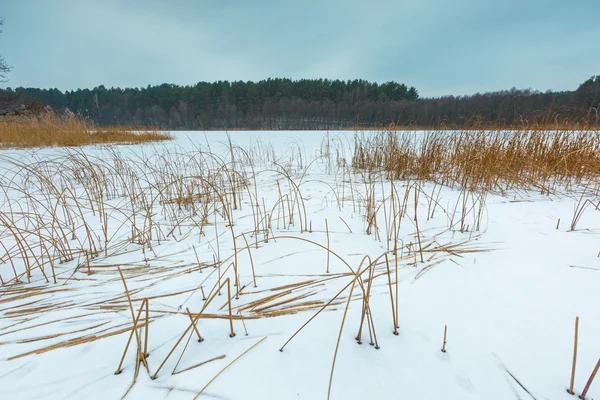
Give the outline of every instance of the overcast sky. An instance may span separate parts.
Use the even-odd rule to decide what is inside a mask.
[[[0,53],[14,67],[5,86],[54,87],[64,90],[99,86],[137,87],[164,83],[193,84],[199,81],[231,80],[258,80],[270,77],[353,79],[360,78],[379,82],[392,80],[416,87],[422,96],[459,95],[514,87],[559,90],[573,89],[592,75],[600,74],[600,0],[334,0],[0,0],[0,15],[6,19],[0,38]]]

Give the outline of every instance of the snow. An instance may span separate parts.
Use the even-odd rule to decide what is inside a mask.
[[[351,162],[354,132],[294,132],[230,132],[231,140],[251,154],[255,165],[243,161],[235,168],[257,178],[242,192],[241,207],[232,211],[233,227],[229,227],[222,211],[212,212],[200,235],[200,223],[185,210],[166,214],[158,200],[151,206],[156,229],[150,246],[131,243],[132,215],[129,197],[120,193],[105,200],[109,223],[105,225],[86,199],[82,181],[73,185],[101,253],[87,266],[83,252],[70,261],[55,265],[58,283],[47,282],[39,269],[33,269],[30,283],[6,282],[0,289],[0,399],[10,399],[131,399],[193,399],[205,387],[199,398],[236,399],[327,399],[336,345],[340,337],[330,393],[332,399],[404,398],[449,399],[574,399],[567,391],[571,369],[575,316],[580,316],[575,393],[580,394],[600,355],[600,269],[599,254],[600,213],[593,206],[586,208],[574,232],[569,226],[582,189],[550,195],[529,191],[487,195],[479,231],[475,231],[476,212],[466,215],[467,232],[458,230],[460,190],[420,181],[417,213],[424,262],[420,262],[414,217],[414,195],[410,195],[398,237],[398,271],[396,276],[392,228],[385,226],[385,214],[391,213],[390,182],[378,178],[373,186],[379,232],[367,234],[366,201],[370,187],[361,176],[339,166],[338,158]],[[224,132],[175,132],[173,142],[138,146],[88,147],[81,150],[93,163],[114,163],[116,153],[137,174],[141,186],[154,196],[165,160],[170,160],[173,180],[201,173],[209,151],[227,163],[231,157]],[[56,199],[37,188],[35,177],[18,166],[44,166],[56,180],[73,173],[69,161],[76,150],[56,148],[33,150],[0,150],[1,216],[25,230],[36,230],[26,214],[46,203],[57,205]],[[136,369],[135,336],[119,375],[115,375],[132,327],[132,317],[117,266],[123,271],[136,315],[145,297],[149,299],[148,363],[150,375],[141,364],[137,381],[130,389]],[[353,277],[365,255],[377,260],[369,301],[379,349],[369,345],[369,329],[364,324],[361,346],[356,340],[364,302],[361,286],[355,285],[345,320],[345,308]],[[233,281],[234,232],[241,292],[238,300],[231,285],[233,314],[246,318],[233,320],[235,336],[230,338],[226,287],[206,309],[197,326],[205,341],[198,342],[185,309],[196,315],[204,306],[202,290],[207,297],[218,282]],[[271,233],[255,233],[254,192],[262,215],[271,214]],[[73,249],[90,247],[83,225],[74,211],[77,238],[69,241]],[[347,285],[347,289],[279,351],[289,338],[324,305]],[[2,247],[0,273],[5,282],[15,277]],[[392,300],[398,279],[398,335],[394,335]],[[432,218],[427,196],[441,189],[439,204]],[[17,244],[3,224],[1,241],[8,250]],[[415,182],[394,182],[400,201]],[[88,340],[36,354],[28,353],[84,337]],[[152,381],[152,377],[182,334],[183,340]],[[307,221],[296,203],[296,184],[304,201]],[[600,382],[595,381],[586,398],[600,398]],[[294,305],[313,307],[293,313],[276,314]],[[41,215],[46,227],[58,227],[47,212]],[[446,353],[441,352],[444,324],[448,327]],[[15,188],[34,192],[39,205]],[[24,272],[24,260],[15,255],[15,268]],[[68,218],[59,206],[55,212],[62,224]],[[137,210],[136,227],[143,227],[144,216]],[[280,295],[269,301],[246,306],[272,295]],[[327,274],[327,248],[328,236],[331,250]],[[103,226],[110,241],[105,250]],[[255,269],[257,288],[253,285],[252,263]],[[280,174],[285,167],[293,181]],[[390,273],[386,268],[384,253],[389,257]],[[293,224],[287,223],[294,207]],[[31,234],[24,239],[36,244]]]

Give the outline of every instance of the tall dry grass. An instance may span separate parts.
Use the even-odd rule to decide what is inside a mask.
[[[137,129],[133,127],[97,127],[91,121],[70,112],[60,115],[46,109],[40,116],[25,117],[12,120],[0,121],[0,147],[11,147],[22,148],[56,146],[78,146],[109,143],[130,144],[137,144],[171,139],[170,135],[153,128],[146,128]]]
[[[407,178],[434,181],[444,185],[455,186],[471,191],[480,190],[504,193],[508,190],[519,188],[538,188],[544,193],[550,193],[560,186],[566,188],[600,179],[600,133],[597,129],[569,130],[558,129],[554,130],[534,127],[528,129],[510,130],[464,130],[456,131],[434,130],[421,132],[393,131],[384,132],[371,136],[356,136],[352,165],[356,170],[385,171],[389,179]]]

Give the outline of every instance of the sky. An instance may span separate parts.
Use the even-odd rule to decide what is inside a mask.
[[[193,85],[199,81],[233,80],[258,80],[277,77],[293,78],[364,79],[377,82],[394,81],[416,87],[422,97],[461,95],[512,88],[545,90],[573,90],[590,76],[600,74],[600,0],[307,0],[0,0],[0,15],[5,21],[0,40],[0,53],[13,68],[2,87],[35,87],[65,90],[97,87],[143,87],[165,83]]]

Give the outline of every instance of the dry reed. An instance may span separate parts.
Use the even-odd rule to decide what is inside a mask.
[[[11,147],[22,148],[56,146],[80,146],[98,144],[138,144],[172,139],[170,135],[155,128],[142,128],[114,126],[104,127],[95,126],[92,122],[70,112],[60,115],[50,110],[46,110],[39,116],[30,117],[0,122],[0,147]]]
[[[459,187],[470,191],[481,190],[502,193],[515,188],[537,188],[543,193],[552,193],[559,185],[566,187],[577,185],[600,177],[600,133],[594,129],[577,131],[569,130],[545,130],[534,128],[516,131],[494,130],[480,130],[408,132],[404,131],[384,132],[371,136],[356,136],[352,164],[355,169],[373,172],[385,171],[390,179],[403,179],[410,178],[422,181],[431,181],[446,185]]]

